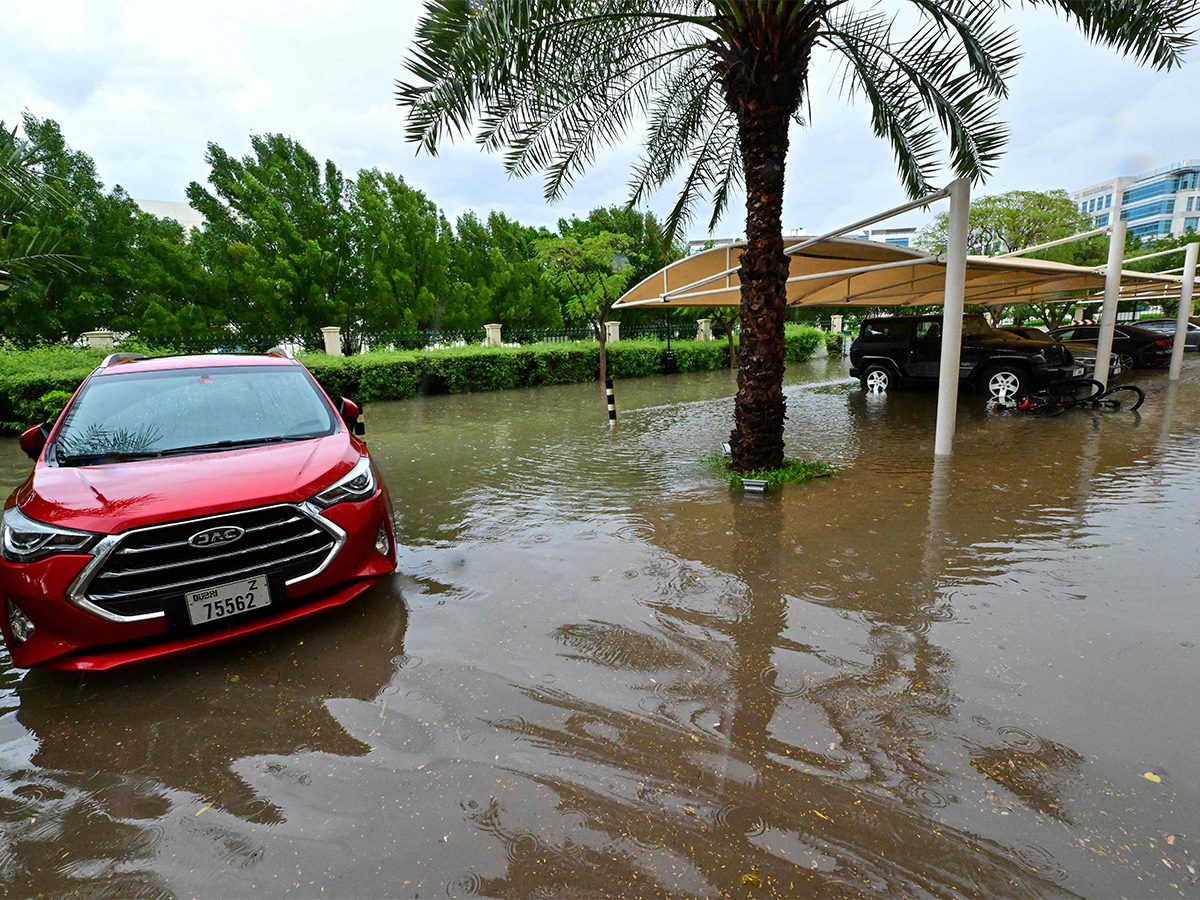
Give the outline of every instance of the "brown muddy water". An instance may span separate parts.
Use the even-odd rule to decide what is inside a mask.
[[[1200,896],[1200,554],[1200,360],[1188,359],[1184,382],[1169,388],[1164,373],[1138,374],[1150,395],[1140,415],[1073,412],[1048,420],[985,413],[980,397],[963,396],[954,461],[932,466],[935,392],[864,397],[835,360],[788,371],[788,452],[836,464],[836,476],[757,499],[734,493],[695,462],[728,436],[734,385],[727,372],[619,382],[620,423],[612,430],[594,385],[424,399],[369,408],[370,445],[396,499],[399,573],[346,610],[230,647],[100,677],[2,670],[0,734],[0,892],[12,896],[231,897]],[[14,486],[28,469],[12,439],[0,448],[0,477]]]

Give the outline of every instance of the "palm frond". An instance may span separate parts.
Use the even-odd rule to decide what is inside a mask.
[[[937,167],[937,131],[948,135],[953,169],[958,177],[981,178],[993,168],[1003,148],[1008,129],[995,117],[1002,84],[1020,58],[1012,31],[991,32],[992,16],[972,18],[976,33],[974,53],[981,59],[964,67],[960,29],[947,27],[944,18],[932,16],[909,37],[896,43],[892,33],[893,23],[880,13],[856,14],[850,12],[828,19],[821,37],[844,57],[846,68],[842,89],[850,95],[861,94],[871,103],[873,129],[893,146],[903,184],[912,196],[928,192]]]
[[[1031,6],[1049,6],[1076,23],[1087,38],[1095,43],[1108,45],[1144,64],[1150,64],[1159,69],[1170,69],[1181,64],[1183,54],[1195,44],[1194,32],[1187,29],[1200,10],[1200,4],[1194,0],[1024,0]]]

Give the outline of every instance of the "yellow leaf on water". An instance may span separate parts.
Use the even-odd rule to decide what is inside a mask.
[[[1161,783],[1161,778],[1157,775],[1152,772],[1148,772],[1144,774],[1145,778],[1155,783]]]

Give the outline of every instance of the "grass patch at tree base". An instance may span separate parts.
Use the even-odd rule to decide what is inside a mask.
[[[730,459],[722,454],[714,454],[701,461],[716,474],[736,488],[743,488],[743,478],[767,481],[769,488],[776,488],[786,483],[802,483],[819,478],[831,476],[835,471],[834,467],[822,462],[785,458],[782,466],[775,469],[765,469],[742,473],[733,471],[730,467]]]

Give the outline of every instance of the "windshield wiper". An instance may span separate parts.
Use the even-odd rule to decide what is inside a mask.
[[[310,439],[321,435],[307,434],[293,435],[252,438],[237,440],[225,440],[209,443],[170,448],[159,451],[159,455],[167,456],[179,454],[236,449],[254,446]]]
[[[73,466],[114,463],[141,460],[161,457],[164,451],[106,451],[100,452],[68,455],[56,454],[56,460],[60,465]]]

